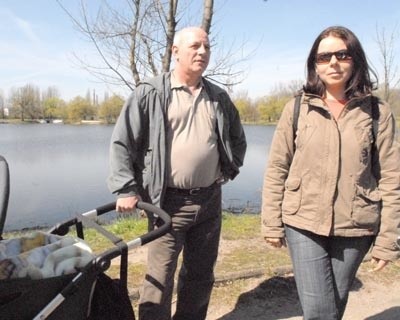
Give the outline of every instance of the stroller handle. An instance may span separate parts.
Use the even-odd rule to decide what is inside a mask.
[[[139,237],[141,245],[144,245],[162,236],[168,232],[171,227],[172,222],[170,217],[165,211],[158,207],[149,203],[139,201],[136,206],[139,209],[144,210],[148,215],[148,212],[152,212],[163,221],[163,224],[159,227]],[[98,215],[114,210],[115,210],[116,206],[116,202],[113,202],[97,208],[96,210]],[[130,242],[128,242],[128,247],[130,247]]]
[[[2,234],[5,223],[6,218],[9,199],[10,187],[10,177],[8,164],[6,160],[3,156],[0,155],[0,176],[2,177],[0,180],[0,239],[2,239]]]
[[[108,212],[112,211],[116,209],[116,202],[112,202],[107,204],[106,204],[95,209],[95,210],[97,213],[97,215],[101,215]],[[87,215],[85,214],[84,214],[82,215]]]
[[[139,201],[136,206],[139,209],[143,210],[147,213],[148,212],[152,212],[163,221],[163,224],[159,227],[139,237],[141,241],[141,245],[148,243],[158,238],[167,233],[171,226],[171,218],[165,211],[158,207],[149,203],[143,202],[144,201]],[[98,216],[116,209],[116,202],[112,202],[105,205],[99,207],[94,210]],[[90,211],[82,215],[86,216],[90,216],[94,212]]]
[[[172,224],[171,218],[165,211],[158,207],[152,204],[140,201],[136,205],[137,208],[145,211],[147,215],[151,212],[157,217],[159,217],[163,222],[158,228],[154,229],[147,233],[140,236],[136,239],[132,240],[127,243],[129,248],[131,248],[142,245],[146,244],[162,236],[167,233],[170,229]],[[93,220],[97,217],[108,212],[114,211],[116,208],[116,202],[113,202],[100,206],[95,209],[82,213],[81,215],[91,220]],[[67,234],[70,226],[76,225],[79,219],[75,218],[63,222],[58,224],[49,230],[49,232],[61,235]]]
[[[172,221],[170,215],[160,208],[148,203],[143,202],[139,201],[137,204],[138,208],[143,210],[146,212],[152,212],[157,216],[163,221],[163,223],[160,227],[156,228],[145,234],[140,237],[142,245],[143,245],[152,241],[164,235],[171,229]]]

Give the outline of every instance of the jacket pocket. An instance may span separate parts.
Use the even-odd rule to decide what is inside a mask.
[[[299,177],[289,177],[285,183],[285,188],[283,201],[282,206],[282,213],[287,214],[294,214],[299,210],[301,201],[301,178]]]
[[[356,184],[356,189],[355,196],[353,202],[352,219],[353,225],[357,227],[368,228],[379,226],[378,225],[380,221],[381,203],[381,196],[378,189],[370,190],[362,187]]]

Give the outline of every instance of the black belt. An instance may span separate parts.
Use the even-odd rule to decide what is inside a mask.
[[[186,189],[174,188],[167,187],[167,192],[189,196],[187,195],[198,195],[211,190],[215,188],[218,185],[220,185],[216,182],[214,182],[214,183],[207,187],[202,187]]]

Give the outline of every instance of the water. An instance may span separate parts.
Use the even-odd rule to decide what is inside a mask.
[[[50,226],[69,218],[115,200],[114,196],[107,190],[106,179],[108,172],[108,148],[113,126],[97,125],[83,125],[79,126],[48,124],[0,124],[0,154],[7,159],[10,169],[10,198],[5,228],[6,231],[39,226]],[[258,212],[260,207],[262,179],[270,142],[275,127],[265,126],[244,126],[248,142],[248,150],[246,156],[245,163],[236,179],[223,186],[223,205],[225,209],[230,209],[235,212],[247,211]]]

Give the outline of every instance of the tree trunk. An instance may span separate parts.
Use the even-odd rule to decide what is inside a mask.
[[[212,22],[213,10],[214,1],[212,0],[204,0],[204,7],[202,25],[202,27],[209,35],[210,31]]]
[[[166,42],[165,52],[162,59],[162,71],[165,72],[170,70],[171,61],[172,57],[172,50],[173,40],[175,35],[176,29],[176,24],[177,26],[176,19],[175,20],[177,10],[178,0],[170,0],[169,5],[169,7],[167,19]]]

